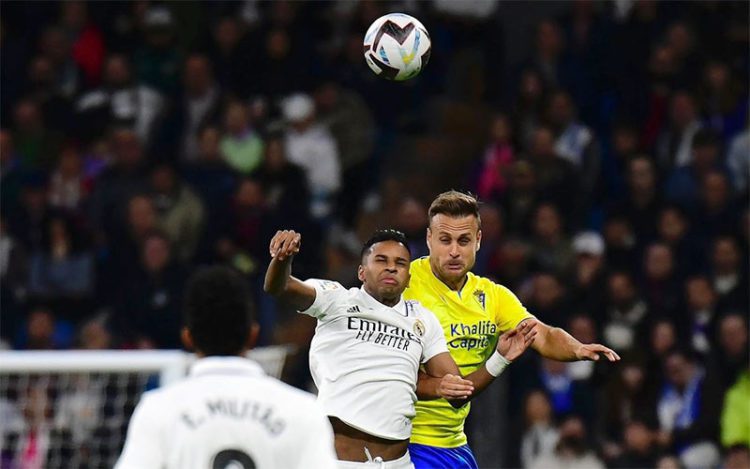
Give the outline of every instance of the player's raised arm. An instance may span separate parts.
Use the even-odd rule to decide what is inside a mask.
[[[549,326],[534,318],[523,321],[526,323],[534,323],[539,332],[533,346],[533,348],[544,357],[560,361],[570,361],[587,360],[598,361],[602,355],[611,362],[620,360],[619,355],[614,351],[600,344],[583,344],[562,329]]]
[[[301,235],[291,230],[283,230],[276,233],[270,242],[269,249],[271,258],[264,282],[264,291],[288,303],[298,310],[306,310],[312,306],[316,297],[316,292],[313,287],[304,283],[291,275],[291,268],[293,257],[299,252],[301,245]]]

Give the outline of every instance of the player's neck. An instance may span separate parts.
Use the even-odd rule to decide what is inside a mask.
[[[465,274],[457,280],[451,280],[444,277],[430,264],[431,270],[433,275],[439,280],[446,285],[449,289],[454,291],[459,292],[467,282],[468,276],[469,275]]]
[[[401,299],[400,295],[392,298],[388,297],[383,297],[379,295],[377,291],[371,291],[365,284],[364,290],[373,298],[379,302],[389,307],[395,306]]]

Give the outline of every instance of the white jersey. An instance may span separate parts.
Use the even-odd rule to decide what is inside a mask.
[[[144,393],[130,421],[125,447],[115,469],[187,469],[226,468],[333,468],[336,463],[332,430],[329,422],[312,395],[293,388],[265,375],[257,364],[247,359],[238,357],[209,357],[198,360],[193,366],[189,377],[175,384]]]
[[[348,290],[338,283],[324,280],[306,280],[307,284],[316,288],[315,302],[305,313],[317,318],[318,322],[310,350],[310,367],[313,378],[319,390],[318,399],[327,415],[336,417],[351,426],[369,434],[387,439],[398,440],[408,439],[411,434],[411,421],[415,415],[417,377],[420,365],[440,353],[448,352],[442,328],[434,315],[415,301],[400,301],[393,308],[378,302],[363,289],[353,288]]]

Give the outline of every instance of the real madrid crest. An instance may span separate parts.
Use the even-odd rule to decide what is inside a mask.
[[[486,310],[486,296],[484,291],[482,290],[475,290],[473,294],[474,296],[481,305],[484,311],[485,308]]]
[[[421,320],[417,319],[414,324],[413,329],[415,334],[420,337],[424,336],[425,332],[425,328],[424,324]]]

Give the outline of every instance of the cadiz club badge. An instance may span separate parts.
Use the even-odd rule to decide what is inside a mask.
[[[420,320],[416,320],[413,327],[414,331],[414,332],[417,336],[422,337],[425,333],[425,327],[422,321]]]
[[[486,310],[486,296],[484,291],[480,290],[475,290],[473,294],[477,300],[481,305],[484,311],[485,308]]]

